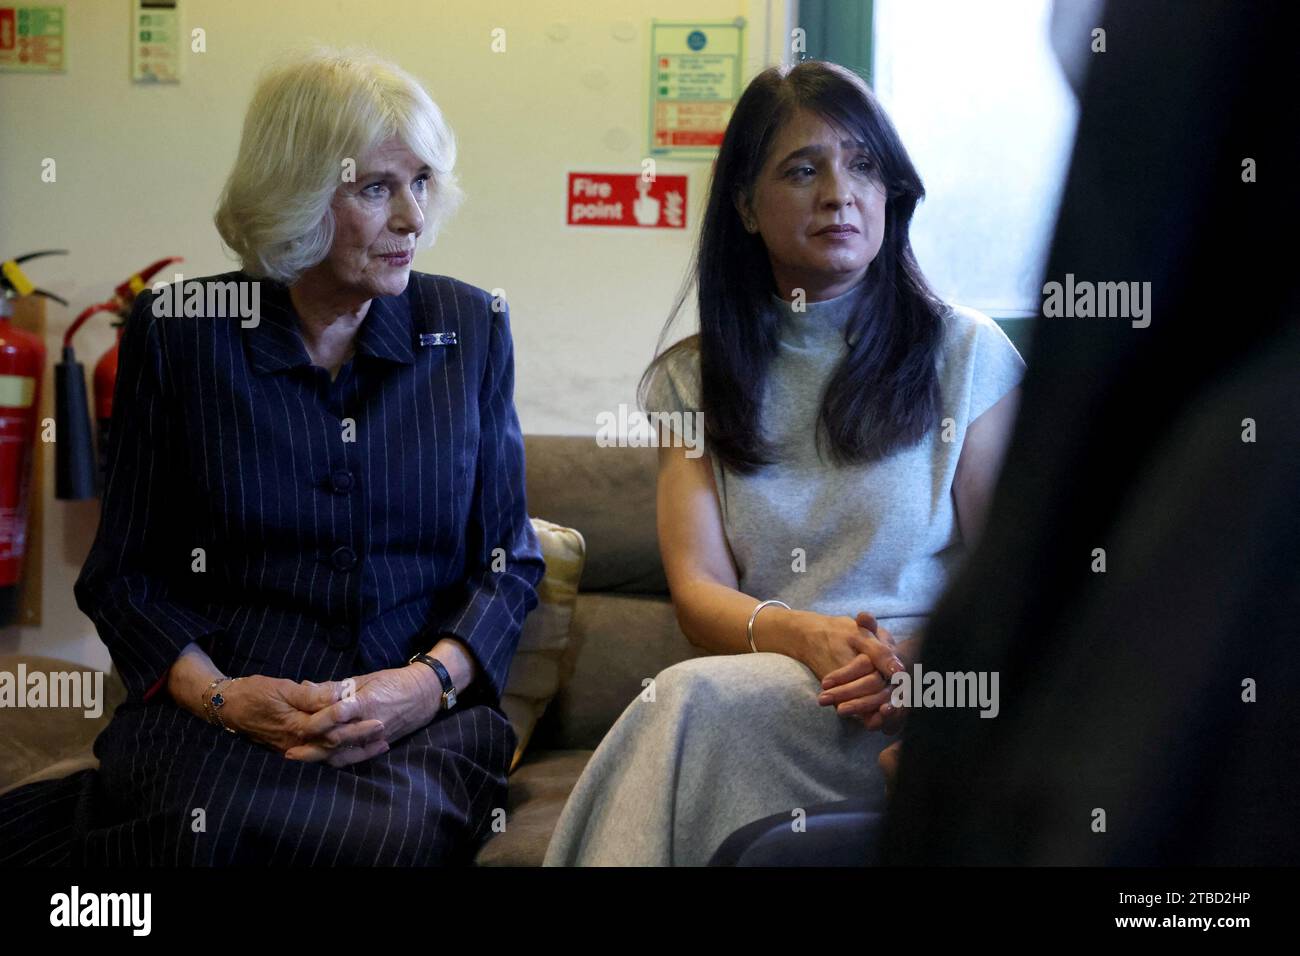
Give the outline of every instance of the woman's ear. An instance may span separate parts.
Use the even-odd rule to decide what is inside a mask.
[[[748,233],[755,234],[759,232],[756,218],[753,214],[752,207],[747,197],[743,192],[738,190],[733,197],[733,203],[740,217],[743,226]]]

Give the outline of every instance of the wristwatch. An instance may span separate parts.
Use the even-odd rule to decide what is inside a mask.
[[[423,653],[417,653],[409,659],[408,664],[419,662],[428,666],[434,671],[438,678],[442,688],[441,700],[445,709],[450,710],[456,705],[457,697],[457,691],[449,673],[441,662]]]

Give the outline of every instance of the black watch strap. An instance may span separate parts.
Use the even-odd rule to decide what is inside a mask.
[[[438,678],[442,688],[442,698],[445,708],[449,710],[455,706],[457,697],[457,692],[451,677],[449,673],[441,662],[424,653],[417,653],[411,657],[408,663],[418,662],[426,665],[434,671]]]

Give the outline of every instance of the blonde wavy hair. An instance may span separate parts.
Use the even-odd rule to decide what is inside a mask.
[[[307,269],[324,260],[334,242],[335,222],[330,203],[343,180],[344,165],[395,136],[433,170],[421,246],[427,248],[463,198],[454,173],[457,146],[441,112],[421,83],[407,72],[369,52],[317,47],[270,68],[259,81],[245,119],[237,159],[223,190],[214,219],[220,235],[250,275],[291,284]]]

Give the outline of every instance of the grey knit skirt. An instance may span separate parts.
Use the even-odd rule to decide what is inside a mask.
[[[564,808],[546,855],[545,865],[639,866],[704,865],[731,832],[764,816],[785,812],[798,833],[803,807],[837,800],[874,798],[884,807],[885,785],[876,757],[893,739],[817,703],[821,684],[806,666],[782,654],[762,653],[694,658],[667,668],[630,704],[596,750]]]

